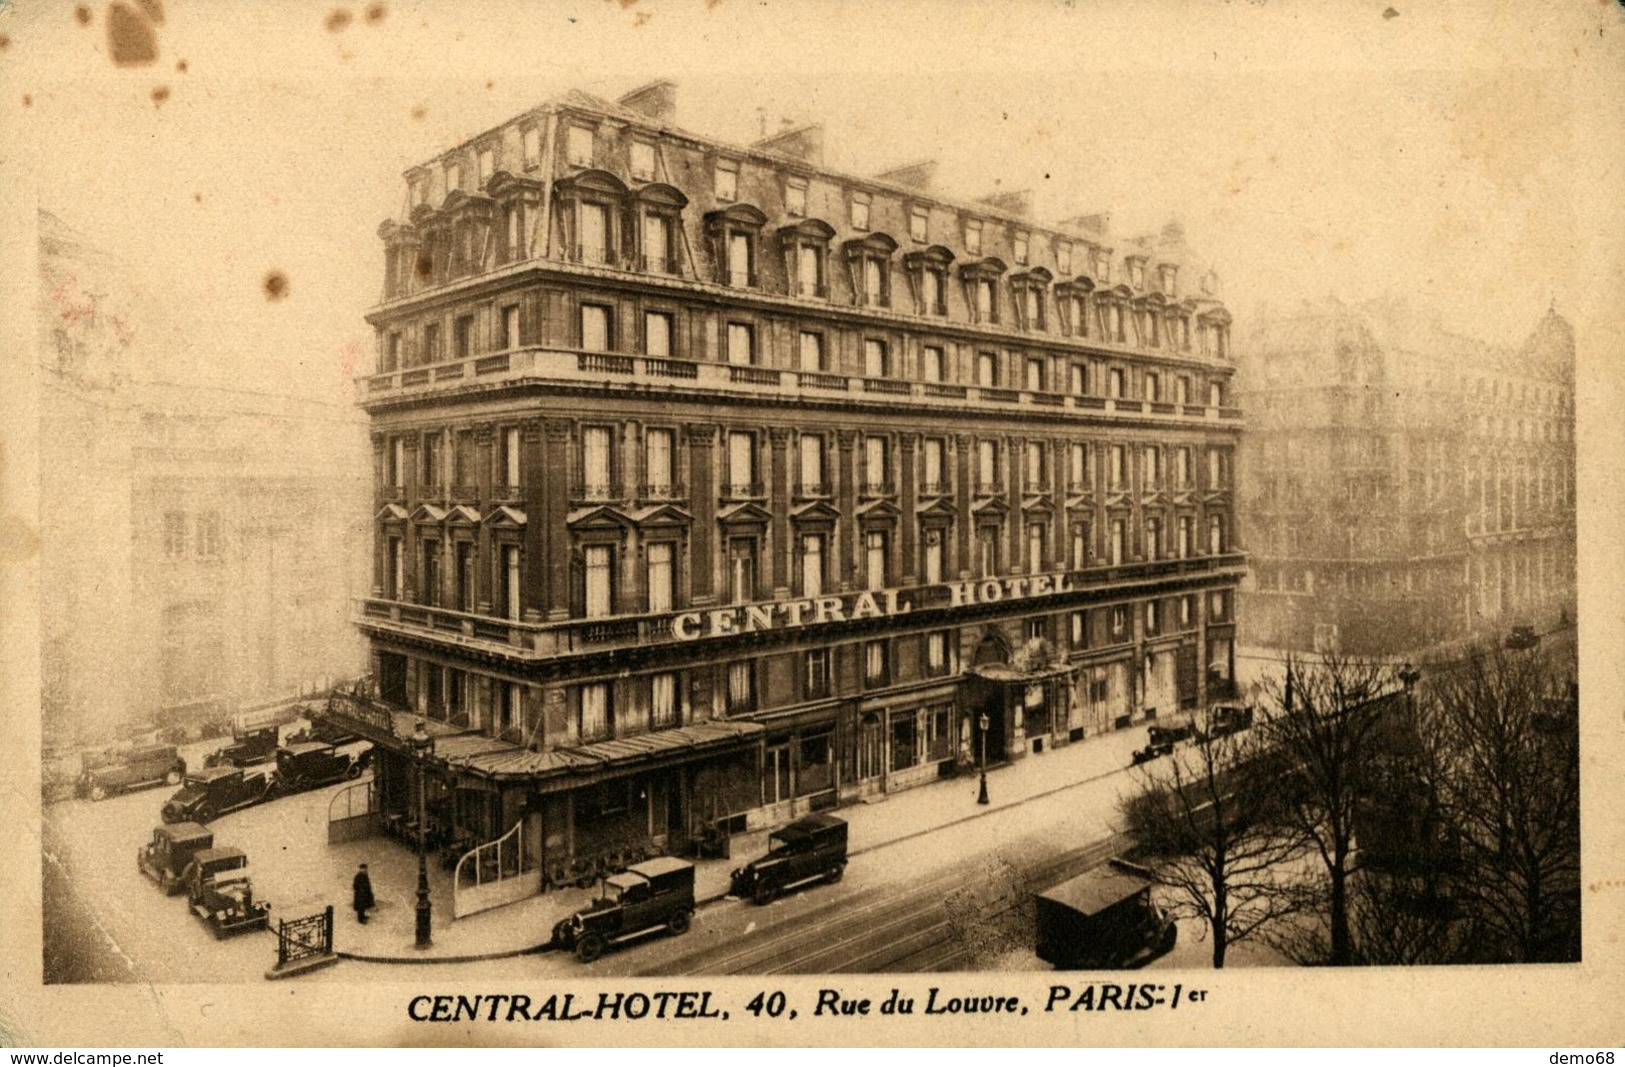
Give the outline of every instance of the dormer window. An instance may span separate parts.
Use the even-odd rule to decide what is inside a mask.
[[[630,171],[633,179],[639,181],[652,181],[655,176],[655,148],[650,142],[634,140],[631,144],[629,152]]]
[[[687,198],[672,186],[660,183],[650,183],[640,187],[635,194],[635,214],[639,217],[636,230],[640,268],[645,271],[664,274],[679,274],[681,261],[679,251],[682,211],[687,205]]]
[[[714,170],[714,195],[717,200],[723,202],[733,202],[738,198],[739,163],[733,160],[718,160]]]
[[[908,253],[903,258],[903,264],[916,298],[918,313],[926,315],[943,316],[947,314],[947,292],[948,270],[953,258],[953,253],[943,246],[933,246],[921,251]]]
[[[810,298],[825,298],[829,295],[827,269],[829,241],[834,235],[834,229],[821,220],[811,219],[793,225],[782,227],[778,230],[780,244],[785,258],[786,275],[791,279],[790,290],[792,295]]]
[[[793,217],[804,217],[807,213],[808,180],[804,178],[798,177],[791,177],[786,180],[785,193],[785,204],[786,214]]]
[[[594,130],[588,126],[572,125],[568,127],[566,145],[567,161],[571,166],[592,167],[594,160]]]
[[[915,242],[922,243],[928,240],[928,210],[922,206],[911,207],[909,229],[910,239]]]
[[[1092,288],[1087,279],[1077,279],[1069,282],[1059,283],[1055,286],[1056,303],[1060,312],[1065,330],[1073,337],[1086,337],[1090,335],[1089,320],[1089,294]]]
[[[707,235],[717,269],[717,282],[736,287],[754,287],[757,283],[757,246],[761,228],[767,218],[754,206],[741,204],[708,213],[705,218]]]
[[[855,192],[851,194],[850,205],[850,224],[854,230],[867,231],[870,227],[871,207],[872,199],[869,193]]]
[[[964,230],[964,242],[967,253],[974,255],[980,255],[982,251],[982,233],[983,225],[980,220],[972,219],[965,221]]]
[[[891,254],[895,251],[896,242],[886,234],[876,233],[867,237],[846,241],[845,247],[854,293],[858,304],[869,307],[891,307]]]
[[[1046,293],[1051,277],[1046,268],[1038,267],[1012,277],[1011,284],[1021,327],[1031,331],[1042,331],[1046,329]]]
[[[558,217],[564,229],[564,255],[578,262],[619,266],[626,189],[621,180],[605,171],[582,171],[558,183]]]
[[[1072,274],[1072,246],[1070,242],[1060,241],[1055,245],[1057,269],[1058,274],[1065,276]]]
[[[1029,234],[1022,232],[1017,232],[1014,237],[1013,247],[1014,251],[1014,259],[1017,264],[1024,265],[1029,262],[1030,238]]]
[[[995,324],[999,322],[998,282],[1006,268],[1001,261],[992,257],[972,263],[968,263],[960,267],[961,277],[967,289],[967,301],[973,310],[974,321],[985,324]]]

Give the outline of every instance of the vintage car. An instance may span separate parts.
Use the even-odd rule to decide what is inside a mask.
[[[1178,743],[1189,740],[1195,736],[1194,724],[1186,723],[1176,726],[1166,727],[1153,725],[1148,728],[1148,744],[1143,748],[1132,752],[1132,763],[1137,765],[1172,753]]]
[[[1178,927],[1151,899],[1151,882],[1130,867],[1113,863],[1093,869],[1036,896],[1036,955],[1061,970],[1131,969],[1141,967],[1174,948]]]
[[[331,745],[318,742],[302,742],[282,746],[276,750],[276,775],[278,791],[288,793],[316,788],[346,779],[353,779],[359,776],[365,765],[366,755],[358,758]]]
[[[1205,730],[1198,730],[1196,736],[1201,739],[1219,738],[1248,729],[1253,725],[1254,710],[1251,706],[1235,704],[1215,704],[1210,708],[1206,717]]]
[[[326,710],[306,705],[302,714],[308,724],[285,740],[287,744],[307,742],[319,742],[336,746],[342,746],[361,740],[361,736],[348,729]]]
[[[213,848],[213,832],[201,825],[191,822],[181,822],[155,828],[150,842],[138,849],[137,860],[139,870],[154,881],[168,895],[174,895],[184,890],[189,866],[197,853]]]
[[[76,795],[98,801],[119,793],[165,784],[178,784],[186,773],[186,764],[173,745],[149,745],[132,749],[98,761],[86,760],[75,788]]]
[[[608,945],[619,944],[661,928],[680,935],[689,929],[694,909],[694,864],[671,857],[656,857],[602,878],[598,897],[590,905],[556,924],[551,935],[554,947],[573,952],[582,963],[595,961]]]
[[[233,743],[209,755],[204,762],[206,767],[228,766],[241,767],[252,766],[269,761],[275,755],[279,740],[279,727],[274,724],[247,731],[235,731]]]
[[[275,788],[272,774],[231,767],[214,767],[188,773],[181,788],[164,804],[160,815],[165,823],[193,822],[207,823],[219,815],[255,804],[269,798]]]
[[[761,906],[769,903],[784,890],[816,880],[832,883],[840,881],[847,863],[848,827],[844,820],[829,814],[810,814],[775,831],[769,837],[769,849],[766,855],[730,873],[730,895],[746,898]]]
[[[247,857],[243,850],[232,847],[204,849],[195,855],[188,871],[187,885],[190,909],[209,926],[217,940],[234,934],[267,927],[271,904],[254,899]]]

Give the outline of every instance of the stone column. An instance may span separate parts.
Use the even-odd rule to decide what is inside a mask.
[[[1024,473],[1025,438],[1011,436],[1007,441],[1009,479],[1006,488],[1006,500],[1009,506],[1008,523],[1009,556],[1005,570],[1007,574],[1025,574],[1025,517],[1021,506],[1025,488],[1023,483]]]
[[[972,472],[971,467],[972,439],[969,434],[957,434],[950,439],[950,447],[954,450],[956,514],[955,518],[956,530],[954,557],[951,569],[944,567],[945,573],[956,573],[960,580],[968,579],[971,574],[971,539],[973,523],[972,504]]]
[[[373,562],[372,597],[382,597],[386,584],[386,539],[382,531],[382,525],[376,517],[383,504],[386,475],[385,450],[387,446],[387,437],[380,433],[372,433],[371,438],[373,457],[373,510],[369,517],[371,526],[373,549]]]
[[[837,431],[838,453],[836,467],[838,483],[838,506],[839,514],[837,544],[836,548],[838,567],[834,576],[838,591],[844,592],[852,588],[854,578],[857,547],[855,515],[856,503],[856,472],[853,460],[853,454],[858,434],[856,430],[842,429]]]
[[[791,431],[788,427],[771,427],[769,433],[771,446],[770,469],[770,508],[772,519],[769,550],[772,558],[772,596],[777,599],[787,599],[789,595],[790,542],[789,519],[789,494],[787,446]]]
[[[693,519],[690,566],[692,606],[704,606],[714,603],[715,552],[714,548],[717,498],[713,480],[713,450],[718,429],[713,425],[690,425],[688,429],[690,468],[689,482],[693,505]]]
[[[546,618],[551,622],[569,618],[571,590],[571,546],[567,520],[572,466],[569,453],[571,425],[568,421],[549,419],[545,425],[545,435],[536,435],[528,422],[523,430],[528,476],[525,487],[527,522],[526,542],[527,559],[525,571],[525,602],[538,608],[545,605]],[[533,436],[545,436],[545,442],[532,443]],[[532,600],[532,582],[536,583],[536,599]],[[545,576],[545,594],[541,591]]]
[[[498,494],[494,487],[497,482],[492,446],[495,435],[493,424],[483,423],[475,427],[475,457],[474,464],[478,498],[485,503],[485,514],[491,510],[490,501]],[[481,521],[476,531],[476,555],[474,600],[477,612],[487,614],[491,613],[493,602],[492,562],[494,549],[489,524]]]
[[[900,456],[898,485],[901,514],[900,546],[902,565],[896,572],[901,575],[900,585],[911,586],[917,583],[919,573],[917,545],[917,530],[916,453],[919,442],[919,435],[905,432],[899,439]]]

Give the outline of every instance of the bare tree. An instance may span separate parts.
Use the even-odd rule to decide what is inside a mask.
[[[1141,789],[1121,802],[1126,826],[1155,882],[1174,891],[1168,908],[1176,917],[1201,919],[1211,934],[1213,967],[1223,968],[1229,946],[1253,937],[1296,910],[1301,899],[1290,883],[1290,864],[1305,851],[1305,839],[1280,817],[1279,794],[1270,785],[1278,768],[1268,767],[1269,758],[1249,731],[1217,737],[1199,735],[1195,745],[1176,751],[1169,760],[1140,769]]]
[[[1568,682],[1573,668],[1559,655],[1494,647],[1473,649],[1461,660],[1431,667],[1418,718],[1438,736],[1443,750],[1442,777],[1444,804],[1458,843],[1464,870],[1455,890],[1489,936],[1488,948],[1501,958],[1521,962],[1573,960],[1579,956],[1579,769],[1577,697]]]
[[[1326,951],[1323,961],[1339,966],[1356,962],[1350,922],[1349,883],[1354,861],[1356,821],[1366,778],[1375,754],[1384,709],[1400,696],[1386,666],[1377,662],[1328,654],[1311,663],[1288,657],[1283,683],[1266,687],[1275,706],[1262,727],[1280,762],[1280,803],[1287,819],[1305,838],[1325,869]]]

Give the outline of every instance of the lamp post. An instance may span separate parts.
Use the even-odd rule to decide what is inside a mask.
[[[1421,671],[1407,661],[1398,672],[1398,677],[1403,686],[1407,704],[1407,710],[1414,716],[1415,709],[1414,698],[1414,686],[1421,676]]]
[[[420,950],[432,947],[431,926],[431,905],[426,863],[426,760],[433,742],[420,718],[410,739],[417,769],[417,833],[418,879],[416,903],[416,928],[415,947]]]
[[[978,723],[980,730],[980,782],[977,802],[980,806],[989,804],[987,785],[987,734],[990,724],[989,716],[984,712],[979,715]]]

